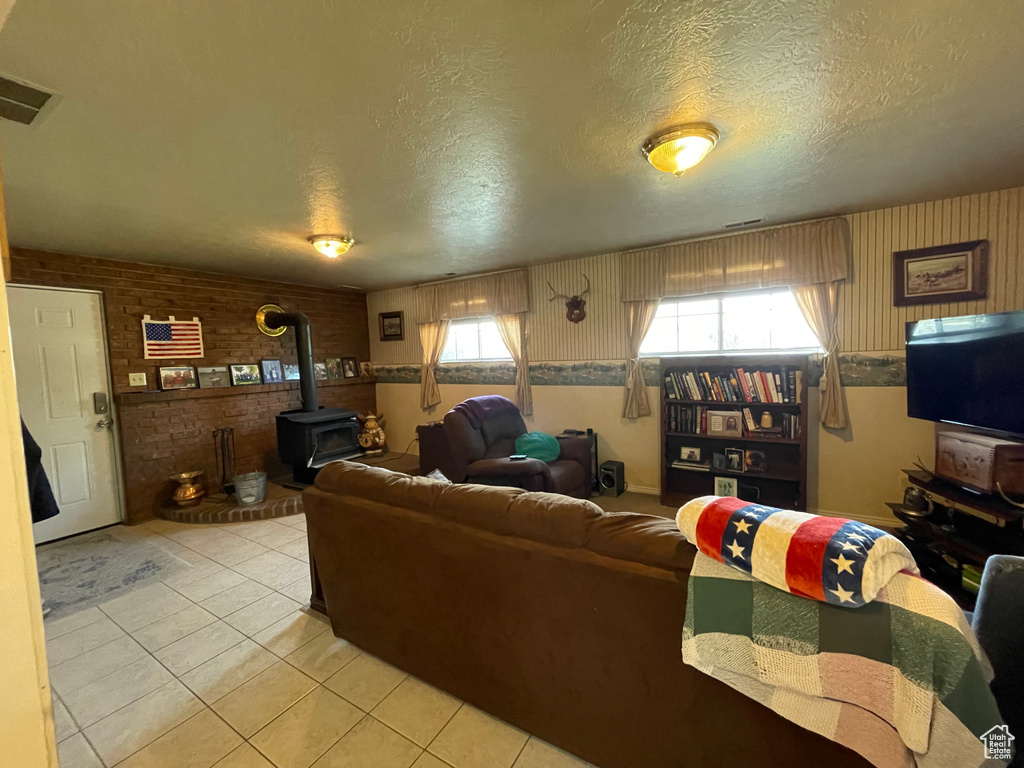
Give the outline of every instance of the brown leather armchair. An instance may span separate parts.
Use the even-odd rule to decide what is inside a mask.
[[[453,458],[451,471],[445,473],[455,482],[469,482],[481,484],[518,487],[531,491],[547,491],[580,498],[590,498],[592,485],[590,448],[587,441],[571,439],[559,440],[561,453],[554,461],[547,463],[534,458],[512,461],[508,457],[515,453],[515,439],[528,431],[516,404],[498,395],[470,399],[452,409],[444,416],[444,429]]]

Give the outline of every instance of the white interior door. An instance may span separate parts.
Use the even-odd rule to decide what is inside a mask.
[[[121,517],[113,422],[113,406],[109,391],[106,347],[100,294],[8,285],[9,310],[19,406],[23,420],[43,452],[42,460],[61,514],[32,526],[36,544],[120,522]],[[107,413],[97,413],[94,394],[99,393],[106,399]]]

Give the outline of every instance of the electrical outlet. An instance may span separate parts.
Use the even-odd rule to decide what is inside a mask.
[[[147,386],[147,373],[130,373],[128,377],[129,379],[129,385],[133,387],[140,386]]]

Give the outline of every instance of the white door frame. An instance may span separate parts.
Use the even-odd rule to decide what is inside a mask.
[[[113,442],[113,465],[115,477],[115,499],[117,506],[117,516],[120,524],[125,523],[126,513],[124,478],[120,441],[119,415],[111,375],[104,295],[103,291],[22,283],[9,283],[7,288],[21,288],[97,295],[100,299],[100,311],[102,324],[101,335],[103,358],[109,400],[110,415],[113,421],[110,430]]]

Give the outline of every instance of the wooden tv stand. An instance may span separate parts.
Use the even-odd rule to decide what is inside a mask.
[[[1024,555],[1024,512],[998,496],[976,493],[920,470],[904,470],[911,484],[921,489],[934,504],[934,512],[925,518],[909,516],[900,503],[888,503],[889,510],[906,525],[895,533],[911,550],[924,576],[947,592],[965,609],[972,610],[977,596],[962,585],[962,569],[965,564],[982,569],[989,556],[996,554]]]

